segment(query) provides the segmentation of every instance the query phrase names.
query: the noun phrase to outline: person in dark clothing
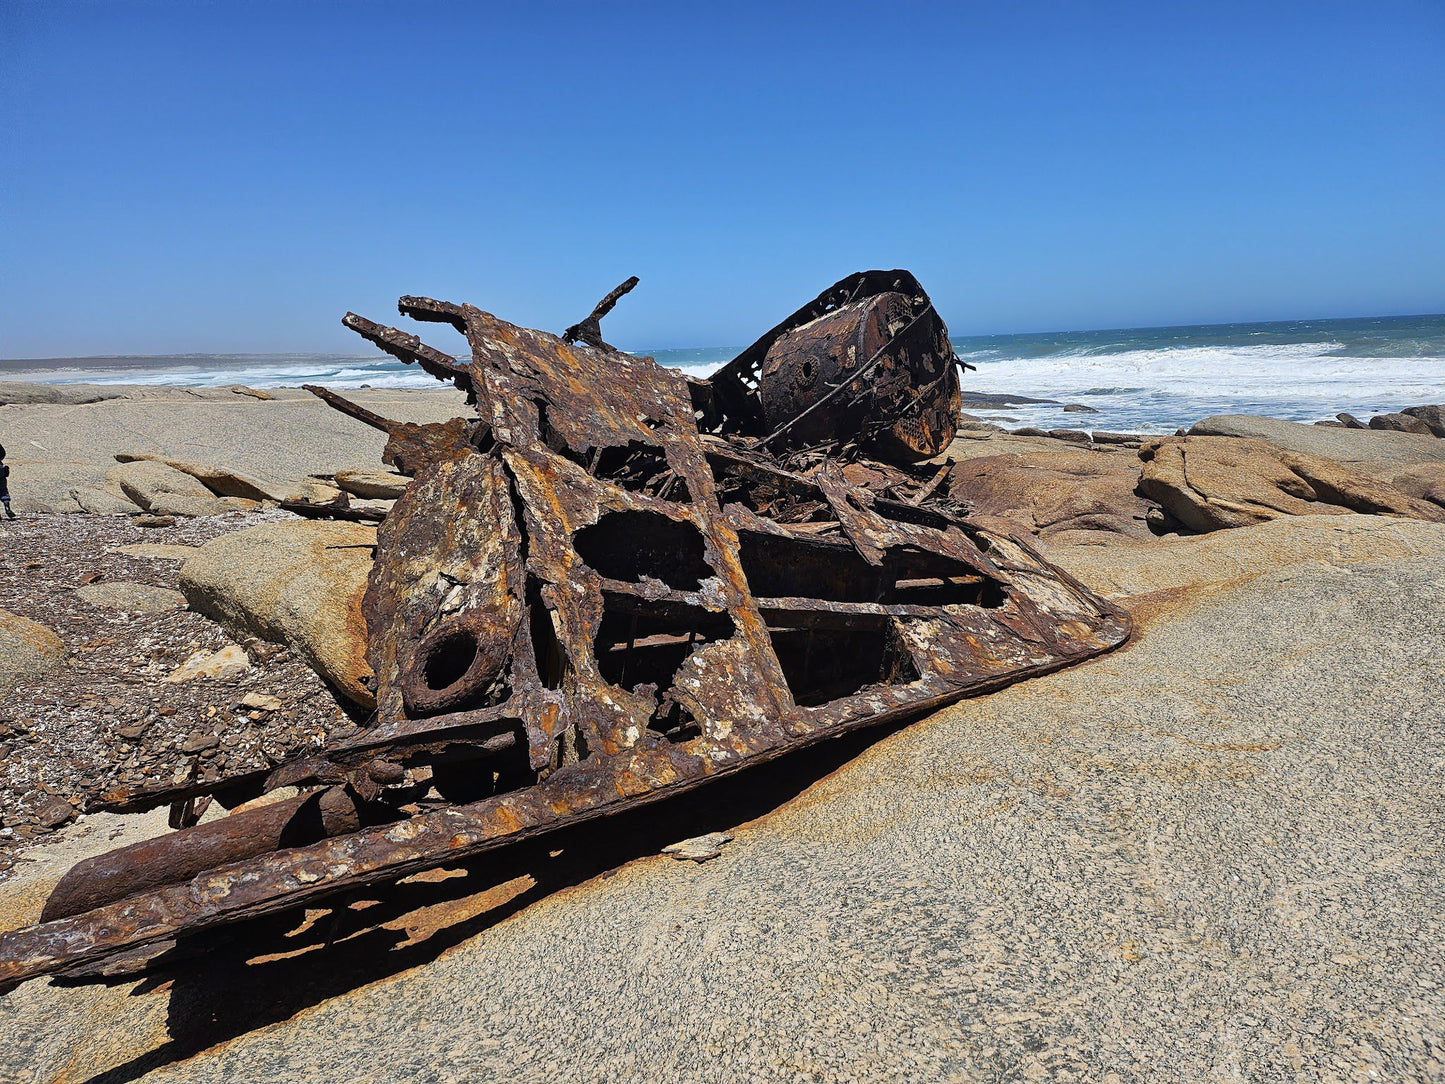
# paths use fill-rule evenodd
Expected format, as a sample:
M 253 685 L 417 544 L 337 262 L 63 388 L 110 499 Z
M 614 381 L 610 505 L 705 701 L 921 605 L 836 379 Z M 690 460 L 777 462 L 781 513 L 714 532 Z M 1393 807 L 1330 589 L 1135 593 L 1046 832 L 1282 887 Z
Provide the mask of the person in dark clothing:
M 4 445 L 0 445 L 0 502 L 3 502 L 6 517 L 12 520 L 16 518 L 11 506 L 11 498 L 8 488 L 9 467 L 4 463 L 5 453 Z

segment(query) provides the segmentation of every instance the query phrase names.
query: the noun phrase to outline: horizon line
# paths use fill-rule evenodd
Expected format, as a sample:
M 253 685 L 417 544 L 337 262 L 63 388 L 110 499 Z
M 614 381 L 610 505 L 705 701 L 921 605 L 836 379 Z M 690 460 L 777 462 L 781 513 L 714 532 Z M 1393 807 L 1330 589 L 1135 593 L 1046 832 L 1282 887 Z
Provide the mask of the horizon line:
M 1344 322 L 1348 321 L 1445 318 L 1445 311 L 1438 312 L 1377 314 L 1336 317 L 1296 317 L 1265 320 L 1236 320 L 1199 323 L 1166 324 L 962 334 L 950 332 L 950 338 L 967 339 L 1135 332 L 1247 326 L 1273 324 Z M 43 357 L 0 357 L 0 364 L 22 362 L 140 361 L 161 358 L 302 357 L 311 358 L 364 358 L 372 355 L 325 351 L 182 351 L 170 353 L 62 355 Z M 622 350 L 635 356 L 650 356 L 650 351 L 713 350 L 741 350 L 747 347 L 694 345 L 677 347 L 656 347 Z

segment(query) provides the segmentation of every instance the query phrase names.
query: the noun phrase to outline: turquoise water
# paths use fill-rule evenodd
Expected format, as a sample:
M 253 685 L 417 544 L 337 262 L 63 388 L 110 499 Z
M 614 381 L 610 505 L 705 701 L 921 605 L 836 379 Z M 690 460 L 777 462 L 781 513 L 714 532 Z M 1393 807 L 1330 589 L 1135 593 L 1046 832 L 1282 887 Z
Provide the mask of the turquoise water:
M 1432 315 L 992 336 L 954 337 L 961 358 L 978 369 L 965 375 L 965 392 L 1007 393 L 1060 400 L 1060 405 L 969 411 L 1002 424 L 1162 432 L 1216 413 L 1255 413 L 1308 422 L 1346 411 L 1362 416 L 1445 399 L 1445 315 Z M 0 378 L 79 382 L 278 386 L 313 382 L 339 387 L 432 387 L 431 378 L 380 353 L 361 355 L 193 355 L 0 361 Z M 652 351 L 657 361 L 703 377 L 730 359 L 740 346 Z M 1071 402 L 1091 406 L 1098 414 L 1063 413 L 1061 404 Z

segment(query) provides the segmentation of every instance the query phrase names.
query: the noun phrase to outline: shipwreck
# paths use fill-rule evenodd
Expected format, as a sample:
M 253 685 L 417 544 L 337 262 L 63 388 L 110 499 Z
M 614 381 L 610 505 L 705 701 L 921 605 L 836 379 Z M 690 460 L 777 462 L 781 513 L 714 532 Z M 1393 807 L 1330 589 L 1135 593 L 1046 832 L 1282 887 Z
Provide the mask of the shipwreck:
M 600 321 L 637 280 L 627 280 L 562 337 L 513 325 L 474 306 L 403 296 L 399 312 L 418 321 L 449 324 L 466 337 L 470 357 L 463 362 L 408 333 L 348 313 L 343 323 L 390 354 L 456 386 L 474 410 L 445 424 L 393 423 L 318 387 L 328 403 L 389 434 L 384 459 L 412 481 L 381 521 L 365 605 L 376 714 L 357 736 L 263 776 L 119 798 L 117 809 L 172 804 L 172 833 L 80 862 L 57 886 L 38 925 L 0 935 L 0 990 L 46 973 L 81 982 L 133 973 L 190 935 L 398 879 L 682 792 L 857 728 L 906 719 L 1111 650 L 1129 636 L 1127 617 L 1048 562 L 1005 523 L 980 521 L 946 495 L 940 461 L 958 422 L 961 369 L 931 299 L 907 271 L 868 271 L 841 280 L 703 381 L 608 346 Z M 342 503 L 292 506 L 300 514 L 365 518 Z M 196 804 L 215 796 L 235 812 L 196 824 Z M 301 790 L 269 805 L 246 800 L 286 786 Z

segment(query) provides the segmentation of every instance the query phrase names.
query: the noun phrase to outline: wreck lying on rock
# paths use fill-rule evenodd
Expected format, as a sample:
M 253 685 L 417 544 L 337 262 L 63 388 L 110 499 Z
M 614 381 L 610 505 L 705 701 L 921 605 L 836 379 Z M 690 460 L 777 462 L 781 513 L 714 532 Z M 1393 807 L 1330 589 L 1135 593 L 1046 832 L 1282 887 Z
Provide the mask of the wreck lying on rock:
M 1046 562 L 1024 539 L 936 495 L 941 469 L 909 465 L 942 451 L 957 424 L 958 368 L 942 322 L 912 275 L 896 271 L 854 274 L 793 314 L 709 380 L 695 380 L 605 345 L 598 324 L 628 283 L 564 338 L 515 326 L 472 306 L 405 296 L 400 312 L 421 321 L 448 323 L 466 336 L 472 359 L 465 364 L 403 332 L 348 313 L 345 324 L 393 355 L 458 386 L 477 412 L 439 426 L 392 423 L 318 388 L 329 403 L 389 433 L 384 459 L 413 479 L 379 526 L 375 561 L 364 603 L 376 703 L 374 724 L 315 758 L 281 765 L 266 778 L 209 787 L 229 800 L 292 785 L 302 794 L 195 825 L 196 787 L 133 797 L 127 808 L 172 801 L 177 832 L 80 863 L 56 888 L 39 925 L 0 936 L 0 989 L 48 972 L 78 980 L 127 973 L 163 953 L 179 937 L 446 865 L 583 820 L 660 799 L 855 728 L 908 718 L 1110 650 L 1128 637 L 1127 617 Z M 345 504 L 298 510 L 345 516 Z

